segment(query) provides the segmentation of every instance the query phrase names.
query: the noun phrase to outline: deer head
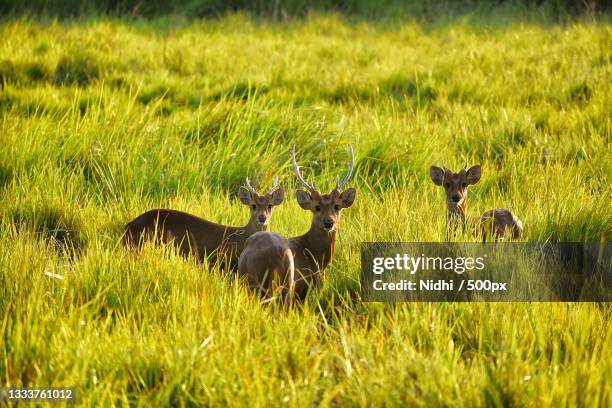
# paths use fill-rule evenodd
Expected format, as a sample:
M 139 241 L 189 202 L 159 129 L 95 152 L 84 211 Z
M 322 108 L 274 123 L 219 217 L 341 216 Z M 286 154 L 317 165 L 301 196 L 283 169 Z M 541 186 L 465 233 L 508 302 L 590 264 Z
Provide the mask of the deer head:
M 278 184 L 278 177 L 275 178 L 273 186 L 269 192 L 263 195 L 259 195 L 253 187 L 248 177 L 246 179 L 246 187 L 240 187 L 237 195 L 241 202 L 250 207 L 250 219 L 249 224 L 261 226 L 267 226 L 270 220 L 272 212 L 274 206 L 280 205 L 283 201 L 284 197 L 284 192 L 282 187 L 276 188 Z
M 445 191 L 447 207 L 450 211 L 464 206 L 466 202 L 468 186 L 475 184 L 481 179 L 481 165 L 475 165 L 466 170 L 467 164 L 460 171 L 456 173 L 446 167 L 442 161 L 442 168 L 435 166 L 430 166 L 430 177 L 435 184 L 443 187 Z
M 312 226 L 330 234 L 337 229 L 340 218 L 340 214 L 342 209 L 350 207 L 353 203 L 356 197 L 356 190 L 351 188 L 341 191 L 350 179 L 354 168 L 354 154 L 352 146 L 349 144 L 350 154 L 350 160 L 348 166 L 348 171 L 342 182 L 338 181 L 336 187 L 328 194 L 323 194 L 318 191 L 313 183 L 307 183 L 301 175 L 296 159 L 295 152 L 295 145 L 293 148 L 292 160 L 294 169 L 299 182 L 306 188 L 306 191 L 298 189 L 296 193 L 297 201 L 301 208 L 312 211 L 313 215 Z

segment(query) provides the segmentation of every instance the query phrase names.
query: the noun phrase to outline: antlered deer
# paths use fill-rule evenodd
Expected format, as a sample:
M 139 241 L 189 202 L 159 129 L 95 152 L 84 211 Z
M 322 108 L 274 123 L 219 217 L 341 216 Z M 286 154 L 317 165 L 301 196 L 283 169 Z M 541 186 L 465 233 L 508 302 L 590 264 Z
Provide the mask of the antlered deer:
M 304 299 L 309 288 L 317 285 L 320 281 L 322 272 L 330 262 L 333 255 L 341 210 L 352 205 L 356 196 L 356 190 L 352 188 L 341 191 L 351 177 L 354 166 L 354 155 L 352 146 L 350 146 L 350 160 L 347 174 L 329 194 L 322 194 L 316 190 L 314 183 L 310 184 L 303 179 L 296 161 L 294 145 L 292 159 L 294 169 L 298 180 L 308 191 L 297 190 L 296 195 L 299 205 L 305 210 L 310 210 L 313 214 L 311 226 L 308 232 L 298 237 L 286 238 L 279 234 L 270 232 L 259 232 L 249 238 L 239 259 L 238 267 L 239 275 L 247 277 L 250 288 L 261 290 L 262 295 L 269 295 L 280 287 L 285 305 L 291 304 L 294 294 L 300 299 Z
M 442 161 L 442 168 L 435 166 L 430 166 L 430 176 L 434 184 L 441 186 L 445 189 L 447 210 L 447 219 L 446 223 L 447 233 L 447 239 L 459 228 L 465 229 L 466 224 L 470 224 L 479 227 L 484 241 L 487 236 L 492 235 L 496 241 L 502 237 L 509 236 L 513 239 L 518 239 L 522 236 L 523 228 L 522 223 L 512 211 L 504 209 L 495 209 L 484 212 L 479 220 L 466 217 L 468 186 L 477 183 L 481 177 L 481 165 L 476 165 L 466 170 L 467 165 L 456 173 L 446 167 Z
M 213 264 L 224 259 L 229 262 L 228 269 L 235 269 L 240 254 L 248 237 L 257 232 L 267 230 L 272 213 L 273 207 L 282 203 L 284 196 L 283 188 L 276 189 L 278 177 L 271 191 L 263 195 L 258 195 L 247 176 L 246 181 L 247 188 L 240 187 L 238 197 L 242 203 L 250 207 L 250 218 L 248 224 L 242 227 L 221 225 L 184 212 L 166 209 L 156 209 L 145 212 L 127 224 L 122 242 L 128 246 L 137 246 L 148 240 L 154 240 L 165 243 L 172 242 L 177 246 L 181 255 L 185 256 L 192 255 L 201 262 L 207 258 Z

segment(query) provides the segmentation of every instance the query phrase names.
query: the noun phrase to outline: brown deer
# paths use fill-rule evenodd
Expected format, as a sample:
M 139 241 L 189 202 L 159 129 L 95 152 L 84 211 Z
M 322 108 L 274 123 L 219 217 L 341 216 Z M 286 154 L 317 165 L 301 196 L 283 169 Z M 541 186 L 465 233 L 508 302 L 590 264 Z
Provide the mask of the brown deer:
M 479 228 L 484 240 L 491 234 L 497 242 L 498 238 L 509 237 L 513 239 L 521 238 L 523 231 L 523 224 L 512 211 L 504 209 L 495 209 L 484 212 L 479 219 L 466 216 L 468 186 L 477 183 L 481 177 L 481 165 L 475 165 L 466 170 L 467 164 L 457 173 L 445 167 L 443 160 L 442 167 L 430 166 L 430 177 L 435 184 L 443 187 L 446 195 L 447 215 L 446 219 L 447 239 L 459 228 L 465 230 L 466 225 L 473 226 Z
M 340 218 L 341 210 L 352 205 L 356 196 L 356 190 L 352 188 L 342 191 L 352 175 L 354 164 L 354 151 L 350 145 L 350 160 L 347 173 L 342 182 L 338 181 L 336 187 L 328 194 L 322 194 L 316 190 L 314 183 L 310 184 L 303 179 L 296 161 L 294 145 L 292 157 L 293 166 L 298 180 L 308 191 L 297 190 L 296 195 L 298 203 L 302 209 L 311 211 L 313 215 L 311 226 L 308 232 L 298 237 L 286 238 L 279 234 L 270 232 L 260 232 L 252 235 L 247 241 L 238 263 L 239 274 L 246 277 L 251 288 L 259 290 L 262 295 L 270 296 L 280 288 L 285 305 L 291 304 L 294 294 L 302 301 L 310 288 L 319 285 L 322 272 L 330 262 L 334 252 L 335 240 Z
M 247 188 L 241 186 L 237 195 L 241 202 L 250 207 L 250 218 L 248 224 L 242 227 L 221 225 L 184 212 L 167 209 L 156 209 L 148 211 L 137 217 L 126 225 L 122 243 L 127 246 L 140 246 L 144 241 L 151 240 L 164 243 L 172 242 L 177 247 L 180 254 L 186 257 L 191 254 L 200 262 L 204 262 L 206 258 L 213 264 L 218 262 L 224 266 L 223 260 L 227 261 L 229 269 L 235 269 L 240 254 L 248 237 L 257 232 L 267 230 L 272 213 L 273 207 L 281 204 L 284 198 L 284 192 L 282 188 L 276 189 L 278 178 L 275 179 L 274 185 L 268 194 L 258 195 L 247 176 L 246 181 Z

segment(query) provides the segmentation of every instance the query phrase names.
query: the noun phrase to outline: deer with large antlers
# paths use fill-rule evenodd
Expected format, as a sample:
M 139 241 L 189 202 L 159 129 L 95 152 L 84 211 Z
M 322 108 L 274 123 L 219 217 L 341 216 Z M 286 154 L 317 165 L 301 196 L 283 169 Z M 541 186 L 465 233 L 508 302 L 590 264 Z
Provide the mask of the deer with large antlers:
M 445 167 L 443 160 L 442 167 L 430 166 L 430 177 L 435 184 L 444 188 L 446 196 L 447 215 L 446 219 L 447 235 L 447 241 L 452 234 L 460 228 L 464 230 L 468 224 L 479 229 L 484 241 L 488 236 L 492 236 L 496 241 L 500 238 L 507 237 L 514 239 L 521 238 L 523 231 L 523 224 L 512 211 L 505 209 L 495 209 L 484 212 L 479 219 L 471 218 L 466 215 L 468 186 L 476 184 L 481 179 L 481 165 L 475 165 L 467 169 L 467 164 L 457 173 Z
M 320 281 L 322 272 L 330 262 L 334 252 L 336 234 L 342 209 L 350 207 L 356 198 L 356 190 L 352 188 L 341 191 L 350 179 L 354 166 L 354 151 L 350 145 L 350 159 L 346 176 L 328 195 L 319 193 L 314 184 L 306 182 L 300 172 L 296 159 L 294 145 L 292 157 L 293 166 L 298 180 L 307 190 L 297 190 L 296 197 L 301 208 L 312 212 L 313 216 L 310 228 L 304 235 L 288 238 L 276 233 L 268 232 L 260 232 L 252 235 L 247 241 L 238 263 L 239 274 L 246 277 L 251 288 L 258 290 L 265 296 L 269 296 L 280 289 L 284 303 L 290 305 L 294 295 L 300 300 L 304 299 L 310 287 L 317 286 Z
M 274 180 L 274 185 L 269 193 L 260 196 L 246 177 L 246 187 L 240 187 L 237 196 L 242 203 L 250 208 L 250 218 L 248 223 L 242 227 L 221 225 L 184 212 L 166 209 L 156 209 L 145 212 L 127 224 L 122 241 L 126 246 L 137 246 L 148 240 L 166 243 L 172 242 L 178 249 L 180 254 L 186 257 L 190 254 L 202 263 L 207 257 L 212 264 L 224 260 L 228 262 L 229 269 L 235 269 L 237 261 L 247 239 L 254 233 L 267 230 L 274 206 L 280 205 L 285 197 L 282 187 L 277 188 L 278 178 Z

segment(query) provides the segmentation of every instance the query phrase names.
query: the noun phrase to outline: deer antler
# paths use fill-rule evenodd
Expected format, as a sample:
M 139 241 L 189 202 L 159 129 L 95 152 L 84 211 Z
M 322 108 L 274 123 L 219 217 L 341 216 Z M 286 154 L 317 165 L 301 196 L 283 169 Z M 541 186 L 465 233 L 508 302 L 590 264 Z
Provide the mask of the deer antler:
M 296 148 L 294 144 L 292 152 L 292 161 L 293 167 L 299 182 L 311 192 L 316 191 L 314 184 L 315 183 L 309 184 L 309 183 L 305 181 L 300 172 L 299 167 L 297 164 L 296 157 Z
M 247 187 L 252 194 L 258 194 L 252 185 L 250 180 L 248 176 L 246 178 L 246 183 Z
M 270 193 L 273 193 L 278 185 L 279 177 L 280 176 L 276 176 L 273 181 L 273 185 L 270 190 Z
M 445 171 L 447 169 L 445 165 L 445 161 L 443 159 L 442 162 L 442 169 Z
M 354 166 L 354 152 L 353 147 L 350 143 L 349 145 L 350 155 L 350 160 L 348 164 L 348 171 L 341 183 L 337 183 L 337 189 L 340 190 L 347 184 L 351 177 L 353 172 Z

